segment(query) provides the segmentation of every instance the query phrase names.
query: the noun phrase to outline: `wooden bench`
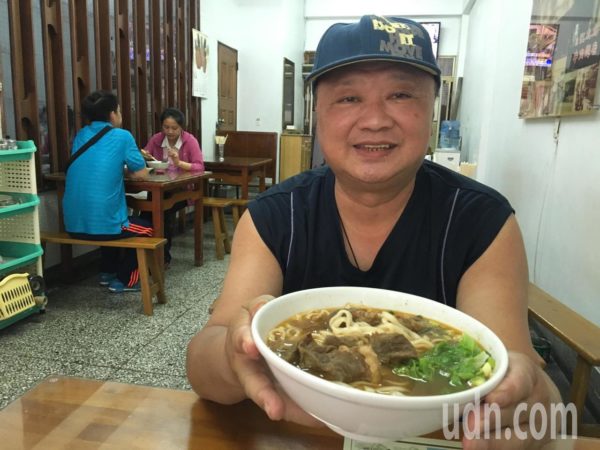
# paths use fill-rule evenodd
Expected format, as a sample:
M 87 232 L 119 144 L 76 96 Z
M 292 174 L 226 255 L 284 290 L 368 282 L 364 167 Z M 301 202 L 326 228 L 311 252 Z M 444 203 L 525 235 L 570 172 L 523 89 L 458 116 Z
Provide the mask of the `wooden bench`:
M 153 308 L 152 299 L 155 294 L 159 303 L 166 303 L 166 299 L 164 287 L 164 276 L 158 250 L 168 242 L 165 238 L 151 237 L 134 237 L 105 241 L 77 239 L 64 232 L 41 232 L 41 238 L 42 244 L 51 243 L 65 245 L 83 245 L 103 247 L 128 248 L 136 250 L 137 259 L 140 278 L 141 292 L 144 313 L 147 315 L 153 315 Z
M 226 226 L 224 212 L 224 208 L 233 205 L 233 200 L 231 199 L 215 197 L 204 197 L 203 202 L 203 206 L 211 208 L 215 239 L 215 244 L 216 254 L 218 259 L 223 259 L 225 253 L 231 253 L 231 244 Z
M 582 423 L 583 413 L 592 370 L 596 366 L 600 366 L 600 328 L 577 313 L 532 283 L 529 284 L 529 316 L 537 321 L 559 338 L 577 354 L 576 365 L 572 378 L 569 401 L 573 402 L 577 410 L 578 418 L 577 430 L 579 434 L 600 437 L 600 426 Z

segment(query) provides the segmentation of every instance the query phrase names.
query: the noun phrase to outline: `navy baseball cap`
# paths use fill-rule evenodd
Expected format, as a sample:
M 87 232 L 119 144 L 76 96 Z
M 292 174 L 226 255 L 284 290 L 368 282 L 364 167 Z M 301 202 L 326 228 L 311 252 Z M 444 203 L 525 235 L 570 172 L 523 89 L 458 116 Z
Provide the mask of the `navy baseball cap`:
M 399 17 L 388 17 L 372 15 L 362 16 L 358 23 L 337 23 L 331 26 L 323 35 L 318 45 L 312 71 L 307 77 L 307 81 L 313 82 L 323 74 L 343 66 L 365 61 L 389 61 L 407 64 L 431 74 L 439 86 L 440 80 L 440 71 L 433 53 L 430 37 L 425 28 L 420 24 L 411 20 Z

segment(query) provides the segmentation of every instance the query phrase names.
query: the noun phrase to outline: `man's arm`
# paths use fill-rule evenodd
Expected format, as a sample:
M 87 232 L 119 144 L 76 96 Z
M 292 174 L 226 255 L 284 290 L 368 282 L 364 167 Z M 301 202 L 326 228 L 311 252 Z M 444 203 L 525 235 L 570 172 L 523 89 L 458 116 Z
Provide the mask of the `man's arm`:
M 202 330 L 193 338 L 188 347 L 187 362 L 187 372 L 190 383 L 195 391 L 202 397 L 222 403 L 235 403 L 249 396 L 245 389 L 239 382 L 239 377 L 232 368 L 231 360 L 227 356 L 226 339 L 229 333 L 238 332 L 251 340 L 249 326 L 251 317 L 245 309 L 251 300 L 265 294 L 275 296 L 281 295 L 283 277 L 278 263 L 259 235 L 247 210 L 242 216 L 237 226 L 233 240 L 230 264 L 226 275 L 222 292 L 214 304 L 214 310 L 209 320 Z M 240 314 L 247 314 L 246 318 L 240 318 Z
M 482 322 L 496 333 L 508 349 L 524 353 L 536 361 L 540 360 L 532 346 L 529 333 L 527 318 L 527 305 L 528 269 L 523 241 L 515 216 L 511 215 L 493 242 L 483 254 L 467 271 L 460 280 L 457 296 L 457 308 Z
M 138 171 L 134 172 L 128 171 L 128 176 L 133 179 L 140 180 L 147 179 L 149 174 L 148 168 L 144 167 L 144 168 Z
M 555 385 L 543 371 L 543 361 L 533 348 L 530 337 L 527 318 L 528 309 L 527 305 L 528 271 L 525 250 L 520 230 L 515 217 L 511 215 L 493 242 L 479 259 L 469 268 L 460 281 L 457 298 L 457 308 L 485 324 L 499 336 L 509 352 L 509 369 L 504 379 L 496 389 L 486 396 L 486 402 L 496 404 L 501 408 L 503 428 L 515 426 L 514 409 L 520 403 L 528 404 L 528 408 L 535 404 L 541 404 L 548 410 L 550 404 L 562 401 Z M 516 433 L 512 433 L 512 438 L 496 444 L 498 449 L 535 448 L 542 445 L 544 440 L 534 441 L 529 434 L 529 440 L 521 441 L 517 439 Z M 475 448 L 476 443 L 472 441 L 463 441 L 464 449 Z M 467 418 L 469 429 L 473 430 L 474 416 Z M 525 421 L 530 414 L 518 418 Z M 520 429 L 529 429 L 523 423 Z

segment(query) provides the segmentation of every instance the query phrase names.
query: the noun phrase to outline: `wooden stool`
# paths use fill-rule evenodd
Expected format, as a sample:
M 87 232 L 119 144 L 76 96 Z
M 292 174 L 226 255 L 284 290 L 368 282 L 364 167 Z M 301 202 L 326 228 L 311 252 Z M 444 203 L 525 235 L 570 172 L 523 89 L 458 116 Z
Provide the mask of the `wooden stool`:
M 245 208 L 249 200 L 243 199 L 232 199 L 232 209 L 233 225 L 234 231 L 237 226 L 239 219 Z
M 205 197 L 203 200 L 203 206 L 211 208 L 214 230 L 216 251 L 217 259 L 223 259 L 225 253 L 230 253 L 231 249 L 231 244 L 227 232 L 224 213 L 224 208 L 232 205 L 232 200 L 227 198 Z

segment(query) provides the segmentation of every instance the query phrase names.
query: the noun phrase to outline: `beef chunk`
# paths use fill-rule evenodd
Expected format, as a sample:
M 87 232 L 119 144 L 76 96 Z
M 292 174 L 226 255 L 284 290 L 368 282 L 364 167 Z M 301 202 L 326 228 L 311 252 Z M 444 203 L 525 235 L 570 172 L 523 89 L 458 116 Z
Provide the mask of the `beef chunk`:
M 353 320 L 356 322 L 364 322 L 372 326 L 380 325 L 381 321 L 380 313 L 379 311 L 375 311 L 363 309 L 349 308 L 350 313 L 351 312 Z
M 417 333 L 422 334 L 422 332 L 432 327 L 432 325 L 430 321 L 422 316 L 418 315 L 407 317 L 398 317 L 399 322 L 401 323 L 411 330 Z
M 342 346 L 352 347 L 363 344 L 367 342 L 366 338 L 361 336 L 342 336 L 328 335 L 324 340 L 323 344 L 326 345 L 338 347 Z
M 302 368 L 318 374 L 329 380 L 340 381 L 348 383 L 368 377 L 369 371 L 362 355 L 358 351 L 350 349 L 344 346 L 340 347 L 333 345 L 319 345 L 315 343 L 311 336 L 307 335 L 303 341 L 299 344 L 298 349 L 300 356 L 298 365 Z
M 394 366 L 408 359 L 415 358 L 418 356 L 415 348 L 406 337 L 400 334 L 375 334 L 371 336 L 371 345 L 383 365 Z

